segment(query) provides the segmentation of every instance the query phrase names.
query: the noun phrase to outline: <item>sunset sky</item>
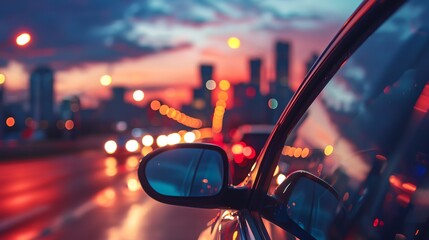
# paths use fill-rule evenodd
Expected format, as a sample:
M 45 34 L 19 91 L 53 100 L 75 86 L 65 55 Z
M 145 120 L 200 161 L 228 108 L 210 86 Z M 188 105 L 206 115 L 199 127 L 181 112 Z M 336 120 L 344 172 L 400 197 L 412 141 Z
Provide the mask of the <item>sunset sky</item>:
M 291 41 L 292 47 L 292 85 L 297 86 L 305 74 L 304 62 L 315 52 L 320 53 L 346 19 L 361 1 L 327 0 L 322 1 L 302 0 L 243 0 L 213 1 L 209 0 L 187 1 L 152 0 L 145 1 L 127 0 L 102 0 L 98 1 L 72 0 L 63 1 L 53 0 L 30 1 L 20 0 L 5 0 L 0 9 L 0 73 L 6 75 L 6 102 L 21 101 L 28 99 L 27 88 L 30 71 L 39 65 L 47 65 L 55 69 L 55 87 L 57 100 L 76 93 L 80 96 L 85 107 L 95 106 L 98 100 L 109 97 L 109 88 L 100 85 L 100 77 L 106 73 L 112 76 L 114 86 L 124 86 L 145 91 L 146 99 L 160 97 L 172 104 L 179 105 L 190 100 L 190 89 L 199 86 L 198 66 L 202 63 L 214 64 L 214 80 L 226 79 L 235 82 L 244 82 L 248 80 L 248 59 L 252 57 L 262 57 L 264 73 L 263 82 L 274 79 L 273 54 L 275 40 Z M 17 47 L 14 43 L 15 36 L 24 31 L 29 32 L 33 39 L 27 47 Z M 237 37 L 242 41 L 238 49 L 230 49 L 227 43 L 229 37 Z

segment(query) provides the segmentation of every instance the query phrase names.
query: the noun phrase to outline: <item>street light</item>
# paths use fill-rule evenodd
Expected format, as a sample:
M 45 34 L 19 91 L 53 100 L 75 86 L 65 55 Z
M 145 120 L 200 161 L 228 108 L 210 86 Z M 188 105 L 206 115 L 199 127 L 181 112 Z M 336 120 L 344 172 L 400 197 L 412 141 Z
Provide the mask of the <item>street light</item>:
M 16 38 L 16 44 L 19 46 L 24 46 L 28 44 L 31 40 L 31 36 L 30 34 L 25 32 L 26 33 L 23 33 L 19 34 Z

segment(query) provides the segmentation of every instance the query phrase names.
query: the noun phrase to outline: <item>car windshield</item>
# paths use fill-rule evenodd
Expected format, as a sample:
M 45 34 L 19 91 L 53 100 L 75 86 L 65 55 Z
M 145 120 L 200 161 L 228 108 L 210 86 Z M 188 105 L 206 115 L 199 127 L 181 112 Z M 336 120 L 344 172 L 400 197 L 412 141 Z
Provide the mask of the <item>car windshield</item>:
M 427 239 L 429 214 L 429 85 L 428 81 L 429 77 L 429 1 L 416 0 L 408 2 L 386 22 L 347 60 L 314 102 L 286 140 L 282 149 L 276 174 L 272 180 L 270 193 L 274 194 L 275 189 L 289 173 L 299 169 L 304 169 L 326 180 L 338 192 L 346 213 L 346 220 L 332 225 L 322 239 L 342 239 L 352 237 L 362 239 Z

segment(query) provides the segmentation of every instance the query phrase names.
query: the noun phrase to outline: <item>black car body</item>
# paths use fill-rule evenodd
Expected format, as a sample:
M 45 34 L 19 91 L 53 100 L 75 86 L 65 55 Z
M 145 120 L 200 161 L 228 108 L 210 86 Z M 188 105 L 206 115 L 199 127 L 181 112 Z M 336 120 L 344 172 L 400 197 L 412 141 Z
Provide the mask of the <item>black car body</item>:
M 429 239 L 429 50 L 429 2 L 421 0 L 405 1 L 400 0 L 382 1 L 371 0 L 363 2 L 343 26 L 310 71 L 279 119 L 270 137 L 245 181 L 238 186 L 228 185 L 228 162 L 222 149 L 204 145 L 179 145 L 149 154 L 142 162 L 139 169 L 139 176 L 143 187 L 150 196 L 164 203 L 194 207 L 228 209 L 220 212 L 201 235 L 201 239 L 324 239 Z M 177 159 L 181 159 L 181 152 L 197 156 L 188 169 L 196 176 L 183 184 L 193 191 L 174 194 L 156 188 L 147 174 L 147 167 L 153 161 L 161 164 L 163 155 L 168 162 L 168 151 L 174 152 Z M 280 181 L 275 177 L 280 174 L 286 176 Z M 183 171 L 185 176 L 189 176 L 189 172 Z M 220 173 L 216 178 L 213 172 Z

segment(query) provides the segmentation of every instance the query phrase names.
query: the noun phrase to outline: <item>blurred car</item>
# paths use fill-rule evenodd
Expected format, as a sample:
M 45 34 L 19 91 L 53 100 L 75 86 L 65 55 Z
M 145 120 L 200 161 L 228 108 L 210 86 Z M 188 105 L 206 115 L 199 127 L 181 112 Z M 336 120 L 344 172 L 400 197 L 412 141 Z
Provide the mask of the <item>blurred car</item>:
M 107 155 L 121 156 L 135 154 L 139 153 L 140 148 L 141 150 L 141 145 L 137 139 L 130 135 L 121 135 L 110 138 L 106 141 L 104 145 L 104 149 Z
M 274 127 L 273 125 L 253 124 L 243 125 L 238 127 L 234 132 L 230 146 L 227 147 L 227 153 L 230 160 L 230 167 L 232 179 L 232 183 L 235 185 L 240 183 L 247 175 L 251 168 L 255 162 L 257 157 L 262 149 L 265 143 L 272 131 Z
M 226 152 L 218 146 L 203 144 L 181 144 L 160 149 L 146 156 L 140 164 L 138 172 L 142 187 L 152 198 L 165 203 L 190 207 L 227 209 L 220 212 L 200 235 L 200 239 L 410 239 L 429 240 L 429 67 L 429 2 L 421 0 L 401 1 L 364 1 L 345 23 L 312 68 L 282 114 L 247 178 L 238 186 L 229 184 L 229 164 Z

